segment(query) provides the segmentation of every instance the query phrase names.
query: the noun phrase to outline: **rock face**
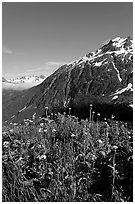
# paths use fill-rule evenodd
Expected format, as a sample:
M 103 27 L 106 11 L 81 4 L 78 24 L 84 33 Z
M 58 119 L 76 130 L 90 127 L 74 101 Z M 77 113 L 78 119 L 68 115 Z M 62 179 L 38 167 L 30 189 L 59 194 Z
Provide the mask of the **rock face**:
M 27 115 L 30 116 L 35 112 L 42 116 L 45 106 L 49 107 L 50 111 L 63 110 L 71 106 L 73 110 L 77 109 L 84 107 L 88 107 L 90 103 L 95 104 L 102 104 L 119 105 L 123 105 L 130 106 L 133 102 L 132 98 L 133 88 L 133 41 L 129 38 L 124 38 L 117 37 L 99 49 L 95 52 L 92 52 L 81 58 L 68 64 L 62 66 L 54 73 L 45 80 L 39 85 L 31 89 L 26 92 L 24 98 L 27 98 L 26 104 L 22 105 L 28 107 L 23 111 L 21 116 L 22 118 Z

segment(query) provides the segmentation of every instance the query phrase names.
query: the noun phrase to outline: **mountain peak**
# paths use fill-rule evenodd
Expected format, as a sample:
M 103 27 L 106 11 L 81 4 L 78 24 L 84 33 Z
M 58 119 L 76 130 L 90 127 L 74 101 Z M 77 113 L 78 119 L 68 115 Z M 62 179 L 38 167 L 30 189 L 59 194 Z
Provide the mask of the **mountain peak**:
M 93 64 L 93 62 L 98 62 L 102 60 L 100 60 L 102 57 L 103 59 L 106 54 L 111 56 L 114 55 L 115 57 L 118 56 L 127 56 L 126 59 L 131 57 L 131 53 L 133 52 L 133 42 L 130 37 L 125 38 L 119 37 L 117 37 L 111 40 L 96 51 L 95 52 L 91 52 L 78 60 L 76 60 L 72 62 L 67 64 L 67 66 L 72 67 L 78 65 L 80 65 L 86 62 L 90 62 L 88 63 Z
M 70 63 L 64 65 L 58 69 L 55 73 L 51 75 L 41 83 L 38 87 L 34 87 L 28 90 L 28 92 L 22 97 L 24 102 L 20 105 L 19 101 L 18 116 L 20 120 L 27 114 L 29 118 L 36 111 L 41 116 L 44 112 L 44 107 L 49 107 L 49 111 L 56 111 L 68 108 L 69 107 L 73 107 L 76 112 L 80 111 L 82 116 L 84 108 L 86 106 L 88 111 L 89 107 L 89 103 L 98 104 L 97 107 L 102 107 L 103 108 L 102 104 L 109 104 L 108 113 L 110 110 L 110 104 L 117 104 L 120 106 L 125 103 L 128 106 L 132 104 L 133 84 L 133 42 L 130 37 L 126 38 L 117 37 L 111 40 L 96 51 L 95 52 L 91 52 L 83 57 Z M 115 107 L 114 111 L 117 115 L 116 109 Z M 107 112 L 106 108 L 104 112 Z

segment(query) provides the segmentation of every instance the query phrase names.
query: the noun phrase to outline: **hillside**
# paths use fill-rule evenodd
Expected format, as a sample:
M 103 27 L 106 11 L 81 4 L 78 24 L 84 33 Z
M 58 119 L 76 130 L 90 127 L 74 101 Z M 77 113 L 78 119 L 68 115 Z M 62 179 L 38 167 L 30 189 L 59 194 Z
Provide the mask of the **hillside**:
M 30 118 L 35 112 L 40 115 L 44 115 L 46 106 L 49 107 L 49 111 L 53 111 L 54 112 L 66 110 L 70 107 L 72 108 L 72 114 L 78 115 L 80 117 L 88 117 L 89 113 L 89 104 L 93 104 L 94 107 L 97 112 L 101 112 L 103 116 L 108 116 L 109 118 L 111 114 L 116 114 L 118 118 L 121 113 L 121 117 L 117 119 L 126 118 L 130 120 L 132 119 L 132 109 L 131 107 L 133 103 L 133 43 L 132 39 L 128 38 L 123 38 L 117 37 L 106 44 L 95 52 L 91 52 L 78 60 L 72 62 L 64 65 L 59 68 L 59 69 L 46 79 L 39 85 L 28 90 L 24 94 L 20 95 L 23 100 L 22 105 L 15 110 L 17 114 L 14 118 L 14 120 L 20 121 L 26 118 Z M 14 102 L 14 104 L 19 101 L 17 98 Z M 11 108 L 11 103 L 9 108 Z

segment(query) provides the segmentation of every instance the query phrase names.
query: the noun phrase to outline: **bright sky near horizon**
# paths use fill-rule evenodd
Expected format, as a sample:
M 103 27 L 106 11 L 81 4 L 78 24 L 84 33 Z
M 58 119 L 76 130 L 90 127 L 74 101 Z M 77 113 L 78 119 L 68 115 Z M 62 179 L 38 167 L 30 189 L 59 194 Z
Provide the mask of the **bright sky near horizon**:
M 63 64 L 68 63 L 74 60 L 78 59 L 92 51 L 95 51 L 103 45 L 107 41 L 118 36 L 125 38 L 129 36 L 133 38 L 133 2 L 57 2 L 3 2 L 2 5 L 2 73 L 5 78 L 14 78 L 25 75 L 38 75 L 43 74 L 47 76 L 52 73 Z

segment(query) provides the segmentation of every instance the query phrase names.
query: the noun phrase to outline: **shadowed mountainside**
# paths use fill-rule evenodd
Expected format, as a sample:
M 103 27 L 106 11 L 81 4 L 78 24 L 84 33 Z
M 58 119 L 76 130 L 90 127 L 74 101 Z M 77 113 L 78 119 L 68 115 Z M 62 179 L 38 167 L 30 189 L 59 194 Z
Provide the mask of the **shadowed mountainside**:
M 132 108 L 131 108 L 133 101 L 133 42 L 130 37 L 122 39 L 124 38 L 117 37 L 101 48 L 96 51 L 97 52 L 92 52 L 81 58 L 68 64 L 63 65 L 59 69 L 46 79 L 39 85 L 23 92 L 18 94 L 14 99 L 12 97 L 12 103 L 9 98 L 10 103 L 4 106 L 3 115 L 3 121 L 9 119 L 9 117 L 12 117 L 12 120 L 16 121 L 20 121 L 26 118 L 30 118 L 35 112 L 40 115 L 44 115 L 45 111 L 45 107 L 48 106 L 50 112 L 66 111 L 70 106 L 72 109 L 72 113 L 79 116 L 83 118 L 88 117 L 89 113 L 89 104 L 93 103 L 94 110 L 97 112 L 102 112 L 102 117 L 106 116 L 110 117 L 110 114 L 114 114 L 118 117 L 116 118 L 125 120 L 126 118 L 132 120 Z M 5 114 L 5 110 L 11 110 L 12 106 L 12 111 L 8 114 L 8 118 Z M 15 105 L 18 104 L 18 107 Z

